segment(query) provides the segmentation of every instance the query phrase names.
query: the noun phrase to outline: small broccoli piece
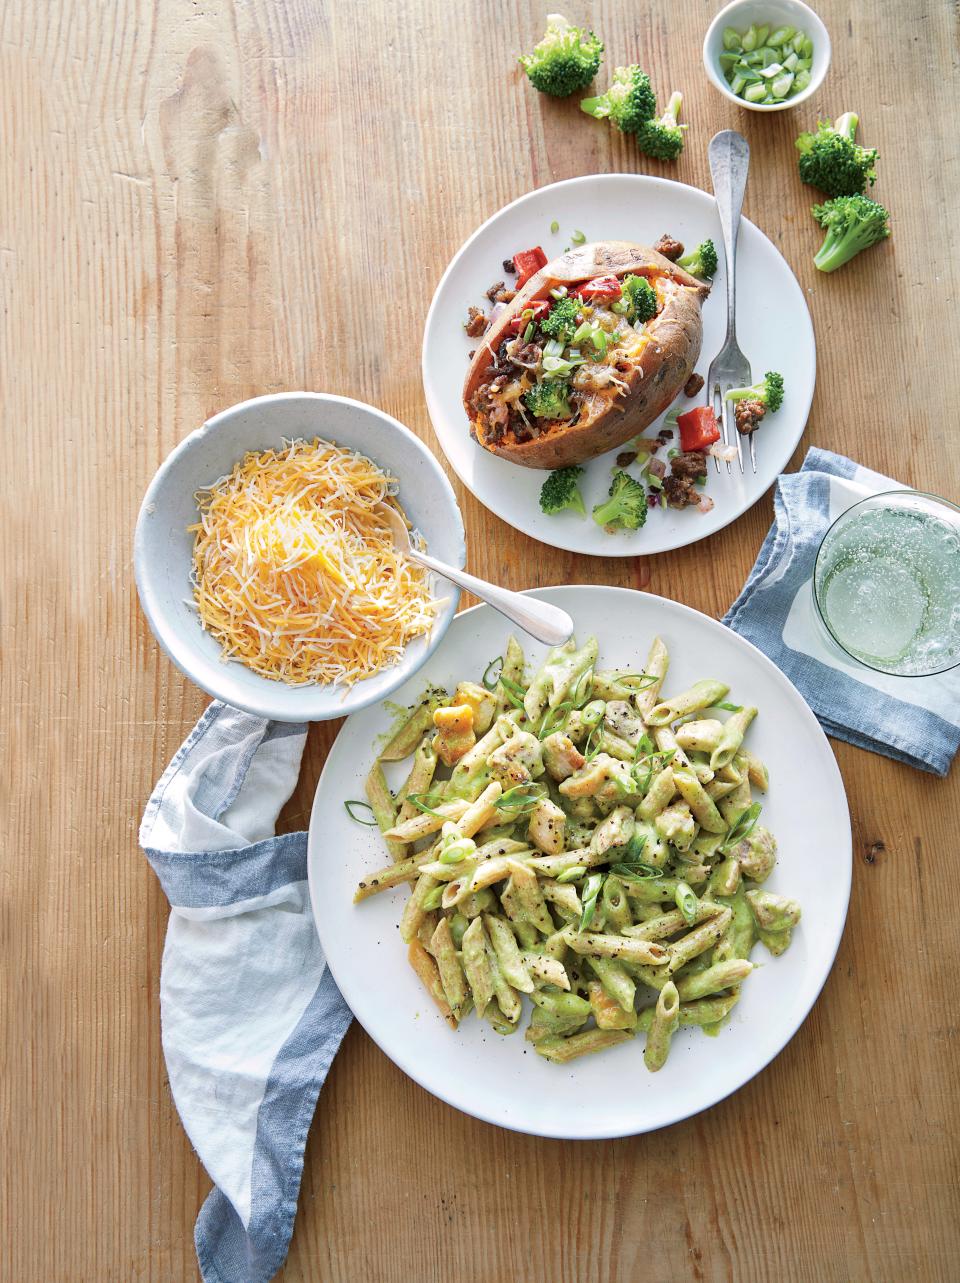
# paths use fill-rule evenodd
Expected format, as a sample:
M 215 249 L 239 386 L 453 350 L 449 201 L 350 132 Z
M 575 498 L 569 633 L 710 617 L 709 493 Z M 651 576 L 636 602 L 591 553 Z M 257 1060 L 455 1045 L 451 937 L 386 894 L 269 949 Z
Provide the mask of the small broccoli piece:
M 654 289 L 646 278 L 630 274 L 621 281 L 622 297 L 627 305 L 627 318 L 631 323 L 648 321 L 657 314 L 657 297 Z
M 519 60 L 532 84 L 538 91 L 557 97 L 565 97 L 586 87 L 594 78 L 600 66 L 604 45 L 593 33 L 573 26 L 562 15 L 552 14 L 547 17 L 546 34 L 530 54 L 521 56 Z
M 678 261 L 678 265 L 685 268 L 694 276 L 701 278 L 711 278 L 715 275 L 718 265 L 718 258 L 715 246 L 712 239 L 708 239 L 698 245 L 695 250 L 682 257 Z
M 637 530 L 643 526 L 647 515 L 647 498 L 643 485 L 623 470 L 618 470 L 613 476 L 608 499 L 593 508 L 593 518 L 600 526 L 628 530 Z
M 682 99 L 681 93 L 675 91 L 671 96 L 666 111 L 662 117 L 646 121 L 636 134 L 636 141 L 641 151 L 655 159 L 664 160 L 675 160 L 683 150 L 685 125 L 679 125 L 678 120 Z
M 569 403 L 569 385 L 563 381 L 547 379 L 537 383 L 523 398 L 524 403 L 535 417 L 545 419 L 565 419 L 572 417 L 573 411 Z
M 860 117 L 849 111 L 832 124 L 828 121 L 819 121 L 816 133 L 803 132 L 795 142 L 800 153 L 798 164 L 801 179 L 832 197 L 862 194 L 868 184 L 873 185 L 876 176 L 875 167 L 878 156 L 877 150 L 862 147 L 854 141 Z
M 771 413 L 775 413 L 782 403 L 784 394 L 784 381 L 782 375 L 777 372 L 767 371 L 763 380 L 751 386 L 732 389 L 726 393 L 725 399 L 735 402 L 740 401 L 758 401 Z
M 815 267 L 824 272 L 831 272 L 842 266 L 863 250 L 890 235 L 888 211 L 881 205 L 862 195 L 841 196 L 813 207 L 813 215 L 827 233 L 823 243 L 814 258 Z
M 540 507 L 545 514 L 554 515 L 566 509 L 573 509 L 586 516 L 586 510 L 577 479 L 583 474 L 583 467 L 573 466 L 555 470 L 549 474 L 542 487 L 540 497 Z
M 546 317 L 540 323 L 541 330 L 549 337 L 565 343 L 569 342 L 577 328 L 578 324 L 577 318 L 579 309 L 577 302 L 573 299 L 568 297 L 563 297 L 554 303 Z
M 611 85 L 605 94 L 583 100 L 580 105 L 582 111 L 598 119 L 609 118 L 622 132 L 635 133 L 655 114 L 656 102 L 648 76 L 637 65 L 616 68 Z

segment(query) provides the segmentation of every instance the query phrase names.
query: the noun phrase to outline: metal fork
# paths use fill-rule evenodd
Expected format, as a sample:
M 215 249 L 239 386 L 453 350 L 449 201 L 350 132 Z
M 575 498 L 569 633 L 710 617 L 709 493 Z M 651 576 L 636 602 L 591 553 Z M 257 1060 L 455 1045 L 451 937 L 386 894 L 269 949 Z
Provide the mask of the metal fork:
M 727 325 L 724 345 L 709 367 L 706 404 L 712 405 L 720 423 L 724 445 L 730 445 L 731 436 L 735 440 L 740 473 L 744 472 L 741 436 L 736 427 L 732 403 L 723 398 L 731 388 L 747 386 L 753 382 L 750 364 L 737 345 L 735 320 L 736 270 L 736 251 L 741 211 L 749 167 L 749 143 L 736 131 L 726 130 L 715 135 L 709 144 L 708 155 L 721 229 L 726 265 L 727 309 Z M 753 471 L 757 472 L 754 439 L 750 434 L 750 455 Z M 726 461 L 727 473 L 732 474 L 731 463 Z M 720 472 L 720 460 L 715 458 L 716 471 Z

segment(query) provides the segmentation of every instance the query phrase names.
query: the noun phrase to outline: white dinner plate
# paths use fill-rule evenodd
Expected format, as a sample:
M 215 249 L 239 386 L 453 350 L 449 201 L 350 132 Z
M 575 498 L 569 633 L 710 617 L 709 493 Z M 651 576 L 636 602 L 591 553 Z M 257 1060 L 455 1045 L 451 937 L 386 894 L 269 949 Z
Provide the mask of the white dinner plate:
M 764 493 L 787 464 L 803 432 L 815 387 L 815 345 L 811 320 L 800 286 L 781 254 L 756 226 L 744 219 L 740 228 L 737 281 L 737 325 L 739 342 L 757 381 L 770 369 L 783 373 L 786 393 L 781 409 L 764 423 L 757 438 L 758 472 L 754 474 L 747 459 L 742 477 L 735 460 L 729 477 L 724 463 L 718 476 L 711 461 L 706 491 L 716 506 L 709 512 L 655 508 L 639 532 L 608 534 L 591 520 L 570 512 L 546 517 L 539 508 L 539 492 L 547 473 L 510 464 L 482 449 L 472 439 L 460 396 L 471 350 L 478 341 L 467 337 L 463 327 L 468 305 L 486 305 L 484 293 L 494 281 L 505 278 L 501 262 L 520 250 L 540 245 L 550 260 L 569 246 L 572 231 L 581 230 L 589 240 L 624 239 L 651 245 L 665 232 L 692 248 L 708 237 L 714 240 L 722 263 L 703 308 L 704 338 L 696 368 L 703 376 L 724 341 L 726 276 L 714 197 L 690 186 L 645 175 L 611 174 L 572 179 L 532 191 L 493 215 L 459 250 L 438 284 L 425 324 L 421 371 L 429 412 L 443 451 L 462 482 L 487 508 L 519 530 L 550 545 L 575 552 L 609 556 L 632 556 L 666 551 L 703 539 L 736 519 Z M 590 462 L 582 482 L 588 511 L 607 494 L 616 449 Z M 681 395 L 674 404 L 681 409 L 705 402 L 705 391 L 690 401 Z M 553 220 L 560 224 L 556 235 L 549 230 Z
M 730 683 L 732 699 L 754 702 L 761 710 L 749 733 L 749 744 L 768 764 L 772 783 L 761 818 L 779 840 L 779 859 L 766 888 L 798 898 L 804 913 L 789 950 L 778 959 L 756 946 L 758 968 L 745 984 L 730 1021 L 714 1039 L 693 1028 L 678 1031 L 665 1069 L 650 1075 L 643 1065 L 643 1037 L 561 1067 L 539 1058 L 521 1031 L 504 1039 L 471 1014 L 456 1033 L 448 1028 L 408 964 L 397 929 L 407 890 L 386 891 L 354 906 L 352 896 L 360 879 L 389 861 L 378 833 L 349 819 L 343 801 L 364 797 L 364 779 L 375 758 L 377 740 L 393 723 L 392 713 L 374 705 L 349 717 L 331 751 L 317 788 L 310 824 L 308 868 L 314 916 L 326 957 L 342 993 L 363 1027 L 391 1059 L 422 1086 L 456 1108 L 494 1124 L 547 1137 L 592 1140 L 650 1131 L 704 1110 L 746 1083 L 778 1053 L 803 1023 L 830 971 L 843 931 L 851 882 L 851 835 L 844 789 L 830 746 L 812 713 L 792 685 L 761 652 L 715 621 L 683 605 L 634 591 L 604 587 L 560 587 L 536 593 L 571 612 L 582 641 L 594 630 L 600 639 L 600 665 L 638 667 L 655 632 L 668 644 L 671 660 L 666 692 L 677 691 L 709 675 Z M 411 704 L 429 682 L 451 690 L 459 679 L 479 680 L 489 660 L 502 652 L 510 628 L 495 611 L 482 605 L 456 616 L 444 640 L 424 668 L 392 697 Z M 526 649 L 530 664 L 538 663 L 546 649 L 536 644 Z

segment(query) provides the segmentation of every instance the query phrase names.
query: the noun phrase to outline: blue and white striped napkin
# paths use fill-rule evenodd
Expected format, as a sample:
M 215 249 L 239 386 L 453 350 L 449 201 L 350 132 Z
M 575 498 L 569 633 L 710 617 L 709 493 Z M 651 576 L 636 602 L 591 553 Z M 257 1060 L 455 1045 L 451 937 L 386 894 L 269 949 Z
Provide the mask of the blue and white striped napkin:
M 307 1135 L 321 1087 L 352 1017 L 327 969 L 312 918 L 308 894 L 305 832 L 274 837 L 276 817 L 296 785 L 307 727 L 266 721 L 215 702 L 207 709 L 162 776 L 146 807 L 139 838 L 171 905 L 160 980 L 162 1040 L 172 1094 L 187 1133 L 215 1186 L 200 1210 L 194 1235 L 203 1283 L 267 1283 L 284 1263 L 293 1227 Z
M 817 618 L 812 586 L 815 557 L 825 531 L 839 515 L 860 500 L 879 492 L 907 487 L 831 452 L 812 448 L 798 473 L 779 476 L 774 498 L 775 519 L 745 586 L 723 621 L 767 654 L 800 691 L 829 735 L 938 775 L 946 775 L 960 743 L 960 670 L 929 677 L 902 678 L 874 672 L 828 649 Z

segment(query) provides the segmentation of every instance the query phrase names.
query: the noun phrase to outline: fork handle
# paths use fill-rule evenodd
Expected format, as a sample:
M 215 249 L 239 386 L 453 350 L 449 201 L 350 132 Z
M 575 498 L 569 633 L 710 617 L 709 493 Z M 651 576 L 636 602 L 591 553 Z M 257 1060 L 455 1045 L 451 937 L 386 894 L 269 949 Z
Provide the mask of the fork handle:
M 716 133 L 709 144 L 708 155 L 720 223 L 726 263 L 727 309 L 727 341 L 735 338 L 736 251 L 742 205 L 748 174 L 750 150 L 747 140 L 740 134 L 730 129 Z

